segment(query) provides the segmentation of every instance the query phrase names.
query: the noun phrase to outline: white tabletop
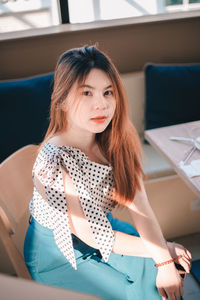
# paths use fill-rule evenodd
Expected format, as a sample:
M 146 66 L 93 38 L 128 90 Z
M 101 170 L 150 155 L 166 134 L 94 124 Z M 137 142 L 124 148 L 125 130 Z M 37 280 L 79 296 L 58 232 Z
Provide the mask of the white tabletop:
M 187 123 L 164 127 L 145 131 L 145 137 L 148 142 L 168 161 L 177 173 L 191 189 L 199 198 L 200 196 L 200 176 L 192 177 L 193 178 L 188 177 L 184 171 L 179 167 L 179 162 L 185 159 L 187 155 L 193 147 L 190 143 L 175 141 L 170 140 L 170 136 L 196 138 L 200 136 L 200 121 L 196 121 Z M 190 158 L 187 163 L 188 164 L 193 160 L 200 159 L 200 151 L 196 150 Z

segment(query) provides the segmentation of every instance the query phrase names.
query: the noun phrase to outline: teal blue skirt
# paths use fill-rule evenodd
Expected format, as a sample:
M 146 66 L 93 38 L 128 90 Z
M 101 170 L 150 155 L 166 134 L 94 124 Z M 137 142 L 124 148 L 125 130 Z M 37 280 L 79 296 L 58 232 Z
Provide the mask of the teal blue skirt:
M 74 249 L 77 265 L 77 270 L 74 270 L 71 265 L 60 251 L 55 242 L 52 230 L 40 225 L 33 217 L 28 228 L 24 244 L 24 254 L 25 262 L 32 277 L 36 281 L 45 284 L 73 290 L 98 296 L 103 299 L 108 300 L 162 300 L 156 287 L 156 281 L 157 269 L 154 265 L 154 261 L 150 258 L 146 258 L 134 256 L 122 255 L 111 253 L 107 263 L 102 258 L 99 250 L 90 247 L 73 234 L 72 235 Z M 107 215 L 114 231 L 115 230 L 138 236 L 138 234 L 134 227 L 127 223 L 113 218 L 111 213 Z

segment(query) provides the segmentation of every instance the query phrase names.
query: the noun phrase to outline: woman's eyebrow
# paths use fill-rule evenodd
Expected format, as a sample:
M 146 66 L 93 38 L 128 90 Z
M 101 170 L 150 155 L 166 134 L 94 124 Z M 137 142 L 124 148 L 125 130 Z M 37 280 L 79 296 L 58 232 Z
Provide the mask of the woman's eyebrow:
M 95 88 L 87 84 L 84 84 L 80 86 L 80 88 L 85 87 L 92 89 L 96 89 Z M 103 89 L 105 90 L 109 88 L 112 88 L 112 85 L 110 85 L 106 87 Z
M 85 84 L 84 84 L 80 86 L 80 88 L 85 87 L 92 89 L 96 89 L 95 88 L 89 85 Z
M 110 85 L 106 87 L 105 90 L 113 87 L 111 86 L 113 85 Z

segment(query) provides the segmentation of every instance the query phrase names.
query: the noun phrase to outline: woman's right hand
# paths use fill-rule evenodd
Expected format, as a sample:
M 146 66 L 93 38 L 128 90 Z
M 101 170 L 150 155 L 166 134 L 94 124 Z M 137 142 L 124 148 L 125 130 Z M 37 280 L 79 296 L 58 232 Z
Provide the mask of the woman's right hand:
M 183 294 L 183 281 L 180 276 L 173 262 L 171 264 L 159 267 L 158 266 L 158 271 L 156 281 L 156 285 L 158 289 L 158 291 L 163 300 L 165 299 L 174 300 L 180 300 L 180 298 Z
M 185 270 L 188 274 L 190 272 L 191 266 L 192 255 L 191 255 L 190 251 L 189 251 L 183 246 L 177 243 L 173 242 L 167 242 L 167 245 L 171 256 L 174 257 L 179 257 L 180 255 L 180 258 L 175 260 L 175 262 L 180 264 Z

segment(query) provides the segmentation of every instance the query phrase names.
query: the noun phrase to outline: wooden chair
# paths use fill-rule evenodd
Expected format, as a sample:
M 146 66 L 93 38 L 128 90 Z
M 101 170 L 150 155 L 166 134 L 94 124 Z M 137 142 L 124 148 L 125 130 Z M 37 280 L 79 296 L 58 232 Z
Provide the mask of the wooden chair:
M 23 253 L 23 247 L 26 231 L 28 227 L 29 211 L 28 207 L 30 199 L 31 199 L 33 190 L 32 173 L 32 169 L 37 153 L 38 146 L 34 145 L 28 145 L 17 151 L 0 164 L 0 238 L 12 265 L 16 273 L 16 275 L 22 278 L 31 279 L 31 277 L 25 265 Z

